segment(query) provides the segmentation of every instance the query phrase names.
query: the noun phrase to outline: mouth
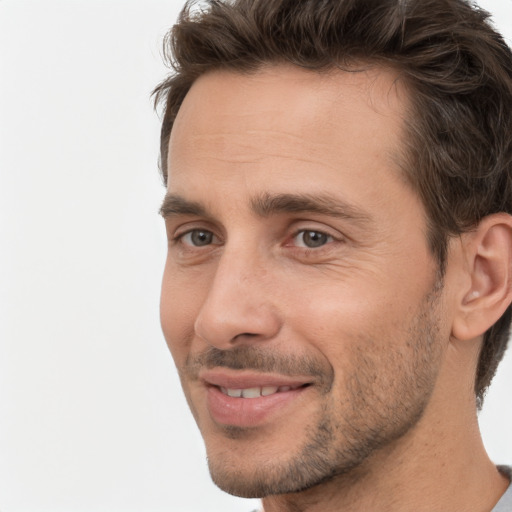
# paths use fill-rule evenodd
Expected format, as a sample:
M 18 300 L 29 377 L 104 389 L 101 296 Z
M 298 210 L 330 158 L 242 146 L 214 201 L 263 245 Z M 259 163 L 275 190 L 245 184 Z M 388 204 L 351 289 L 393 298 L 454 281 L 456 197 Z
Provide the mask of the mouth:
M 308 388 L 314 384 L 305 378 L 295 378 L 277 375 L 255 374 L 237 371 L 216 371 L 210 370 L 200 375 L 206 390 L 206 406 L 212 420 L 219 425 L 245 427 L 255 427 L 264 425 L 290 412 L 292 408 L 299 406 Z
M 240 398 L 251 399 L 270 396 L 279 393 L 283 393 L 309 386 L 311 384 L 307 383 L 305 384 L 292 386 L 288 385 L 278 386 L 267 386 L 244 388 L 229 388 L 217 386 L 221 393 L 232 398 Z

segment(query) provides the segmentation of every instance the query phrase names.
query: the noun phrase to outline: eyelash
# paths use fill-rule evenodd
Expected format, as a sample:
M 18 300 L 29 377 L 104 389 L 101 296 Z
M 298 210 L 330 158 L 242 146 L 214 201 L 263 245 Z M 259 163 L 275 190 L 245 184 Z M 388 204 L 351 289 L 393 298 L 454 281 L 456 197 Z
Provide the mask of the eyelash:
M 310 229 L 301 229 L 296 231 L 292 239 L 293 240 L 297 239 L 302 233 L 304 245 L 295 245 L 302 249 L 306 249 L 312 251 L 320 249 L 329 243 L 331 243 L 335 240 L 333 236 L 320 230 Z M 309 234 L 309 235 L 313 234 L 318 235 L 326 239 L 322 244 L 314 247 L 310 247 L 306 245 L 304 241 L 304 237 Z
M 337 241 L 332 235 L 321 230 L 303 228 L 303 229 L 296 230 L 291 238 L 292 241 L 296 240 L 300 235 L 305 236 L 308 234 L 316 236 L 320 235 L 321 241 L 324 241 L 320 245 L 311 247 L 305 244 L 303 237 L 303 245 L 288 243 L 285 244 L 286 247 L 293 246 L 298 249 L 316 252 L 331 243 Z M 210 242 L 206 243 L 203 245 L 197 245 L 190 242 L 188 244 L 184 241 L 186 237 L 190 237 L 196 234 L 206 234 L 211 235 L 211 240 L 218 239 L 218 238 L 213 231 L 207 229 L 195 228 L 179 234 L 172 238 L 172 243 L 180 243 L 189 248 L 196 249 L 203 247 L 207 247 L 218 244 Z
M 200 234 L 198 233 L 208 234 L 212 236 L 212 238 L 218 238 L 211 230 L 205 229 L 195 228 L 180 234 L 179 234 L 173 238 L 173 242 L 181 243 L 190 247 L 203 247 L 200 245 L 194 245 L 191 243 L 188 244 L 184 243 L 184 239 L 188 236 L 193 236 L 193 234 Z M 213 244 L 209 243 L 203 246 L 213 245 Z

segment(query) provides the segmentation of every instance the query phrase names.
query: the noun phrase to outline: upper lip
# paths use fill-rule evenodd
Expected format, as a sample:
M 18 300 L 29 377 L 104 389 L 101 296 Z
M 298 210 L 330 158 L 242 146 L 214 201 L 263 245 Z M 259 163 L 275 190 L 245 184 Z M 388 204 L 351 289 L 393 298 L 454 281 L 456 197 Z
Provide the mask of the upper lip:
M 258 387 L 269 387 L 273 386 L 278 387 L 286 386 L 295 387 L 311 384 L 311 379 L 306 377 L 295 376 L 289 376 L 241 371 L 216 370 L 214 369 L 200 372 L 199 378 L 207 385 L 220 387 L 230 389 L 246 389 Z

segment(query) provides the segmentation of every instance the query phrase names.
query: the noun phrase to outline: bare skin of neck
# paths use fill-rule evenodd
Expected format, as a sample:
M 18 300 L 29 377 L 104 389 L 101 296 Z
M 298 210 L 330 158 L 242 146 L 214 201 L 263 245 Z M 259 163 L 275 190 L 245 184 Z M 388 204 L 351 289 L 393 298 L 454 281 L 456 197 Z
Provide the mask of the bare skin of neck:
M 488 457 L 482 442 L 477 420 L 477 413 L 473 388 L 474 384 L 473 373 L 461 376 L 463 365 L 470 368 L 476 363 L 479 343 L 474 342 L 475 348 L 470 351 L 452 341 L 435 389 L 429 404 L 418 424 L 399 440 L 377 452 L 352 474 L 342 476 L 303 492 L 269 497 L 263 500 L 264 512 L 411 512 L 491 512 L 510 483 L 506 477 L 500 474 Z

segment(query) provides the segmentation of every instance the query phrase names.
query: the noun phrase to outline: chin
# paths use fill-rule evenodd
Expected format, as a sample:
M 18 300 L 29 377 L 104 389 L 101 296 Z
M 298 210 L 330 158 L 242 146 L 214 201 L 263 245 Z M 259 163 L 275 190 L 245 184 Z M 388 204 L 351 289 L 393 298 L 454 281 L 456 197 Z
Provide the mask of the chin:
M 366 464 L 377 451 L 390 446 L 413 428 L 421 417 L 425 404 L 420 404 L 402 424 L 390 422 L 375 429 L 375 425 L 362 431 L 348 433 L 351 428 L 340 428 L 340 424 L 327 417 L 318 422 L 314 428 L 305 429 L 303 436 L 306 441 L 293 447 L 288 445 L 291 440 L 298 441 L 288 435 L 287 444 L 275 442 L 273 446 L 256 442 L 248 444 L 241 440 L 247 440 L 247 433 L 239 429 L 230 429 L 225 434 L 230 436 L 230 442 L 224 437 L 220 450 L 208 450 L 208 464 L 212 479 L 217 486 L 229 494 L 245 498 L 264 498 L 268 496 L 302 492 L 335 479 L 341 482 L 362 478 L 370 465 Z

